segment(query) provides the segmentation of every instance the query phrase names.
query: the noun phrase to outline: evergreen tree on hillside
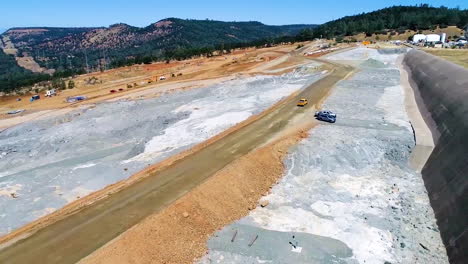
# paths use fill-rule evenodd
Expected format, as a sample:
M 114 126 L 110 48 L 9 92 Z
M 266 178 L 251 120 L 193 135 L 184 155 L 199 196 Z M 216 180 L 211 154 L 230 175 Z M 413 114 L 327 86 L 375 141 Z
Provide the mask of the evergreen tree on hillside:
M 345 17 L 332 21 L 326 23 L 313 30 L 313 38 L 318 38 L 322 37 L 331 38 L 337 36 L 349 36 L 361 33 L 365 33 L 369 36 L 375 33 L 383 33 L 384 30 L 391 30 L 401 32 L 408 29 L 417 31 L 422 30 L 433 29 L 437 27 L 456 26 L 461 28 L 468 23 L 468 10 L 461 10 L 458 8 L 449 8 L 442 6 L 438 8 L 432 7 L 426 4 L 418 6 L 395 6 L 368 13 Z

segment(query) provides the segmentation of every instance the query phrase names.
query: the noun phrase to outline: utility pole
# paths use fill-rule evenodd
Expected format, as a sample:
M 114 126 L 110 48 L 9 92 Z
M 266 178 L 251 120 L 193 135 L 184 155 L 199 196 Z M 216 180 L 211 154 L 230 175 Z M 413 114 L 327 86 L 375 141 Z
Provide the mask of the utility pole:
M 89 73 L 89 67 L 88 63 L 87 52 L 86 48 L 83 48 L 82 43 L 80 43 L 80 48 L 84 51 L 85 59 L 86 73 Z
M 86 49 L 84 49 L 85 59 L 86 68 L 86 72 L 89 73 L 89 67 L 88 62 L 87 53 Z
M 106 54 L 106 50 L 103 51 L 104 59 L 104 70 L 107 70 L 107 61 Z
M 48 60 L 46 59 L 44 50 L 43 50 L 42 54 L 43 52 L 42 57 L 45 62 L 46 68 L 49 69 L 48 64 Z
M 67 61 L 69 65 L 70 70 L 72 70 L 72 66 L 71 62 L 70 55 L 67 55 Z
M 104 71 L 107 70 L 107 66 L 106 62 L 107 63 L 106 59 L 105 50 L 101 50 L 103 51 L 100 51 L 101 55 L 101 67 Z

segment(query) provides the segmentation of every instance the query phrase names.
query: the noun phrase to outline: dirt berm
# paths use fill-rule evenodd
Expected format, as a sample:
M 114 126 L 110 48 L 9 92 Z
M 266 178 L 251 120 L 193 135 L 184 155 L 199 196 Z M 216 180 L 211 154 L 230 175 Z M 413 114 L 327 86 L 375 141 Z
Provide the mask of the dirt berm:
M 422 174 L 445 246 L 451 263 L 467 263 L 468 259 L 468 70 L 442 59 L 418 50 L 411 50 L 405 57 L 404 62 L 409 70 L 419 107 L 434 137 L 435 147 L 423 169 Z
M 261 114 L 246 121 L 238 128 L 229 132 L 205 145 L 196 151 L 170 164 L 155 171 L 146 171 L 147 176 L 117 192 L 110 192 L 109 196 L 79 210 L 71 210 L 72 214 L 50 224 L 37 229 L 18 231 L 13 234 L 0 251 L 0 263 L 74 263 L 91 253 L 153 213 L 158 212 L 206 180 L 212 175 L 230 163 L 265 143 L 278 132 L 284 129 L 292 118 L 306 110 L 296 107 L 297 100 L 303 97 L 308 98 L 310 103 L 304 108 L 308 108 L 320 102 L 334 84 L 342 79 L 352 72 L 353 68 L 345 66 L 324 62 L 329 71 L 327 76 L 312 84 L 297 94 L 289 97 Z

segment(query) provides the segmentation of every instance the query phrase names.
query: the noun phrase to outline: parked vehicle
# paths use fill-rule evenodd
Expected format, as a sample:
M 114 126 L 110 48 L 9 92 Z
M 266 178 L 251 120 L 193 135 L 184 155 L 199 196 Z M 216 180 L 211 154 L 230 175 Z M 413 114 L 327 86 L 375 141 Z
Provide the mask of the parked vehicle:
M 52 90 L 47 90 L 45 96 L 46 97 L 51 97 L 56 95 L 56 90 L 54 89 L 50 89 Z
M 336 114 L 331 111 L 327 110 L 324 110 L 316 112 L 314 116 L 318 116 L 320 114 L 325 114 L 336 118 Z
M 323 121 L 331 123 L 335 123 L 336 121 L 336 114 L 330 111 L 326 110 L 322 111 L 319 111 L 315 113 L 315 116 L 317 120 Z
M 32 102 L 40 99 L 40 95 L 34 95 L 30 98 L 30 102 Z

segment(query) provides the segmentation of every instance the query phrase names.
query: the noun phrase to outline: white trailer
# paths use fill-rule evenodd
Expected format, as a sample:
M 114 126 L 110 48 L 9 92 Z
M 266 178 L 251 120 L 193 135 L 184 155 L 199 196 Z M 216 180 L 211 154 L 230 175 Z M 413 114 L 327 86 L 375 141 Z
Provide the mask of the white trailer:
M 45 96 L 47 97 L 51 97 L 56 95 L 56 90 L 54 89 L 50 89 L 52 90 L 47 90 Z
M 437 34 L 430 34 L 426 36 L 426 42 L 439 42 L 441 40 L 441 36 Z
M 422 41 L 425 41 L 426 39 L 426 35 L 422 34 L 417 34 L 413 36 L 413 41 L 414 43 L 418 43 Z
M 442 33 L 441 36 L 441 40 L 439 40 L 443 43 L 447 42 L 446 41 L 446 33 Z

